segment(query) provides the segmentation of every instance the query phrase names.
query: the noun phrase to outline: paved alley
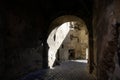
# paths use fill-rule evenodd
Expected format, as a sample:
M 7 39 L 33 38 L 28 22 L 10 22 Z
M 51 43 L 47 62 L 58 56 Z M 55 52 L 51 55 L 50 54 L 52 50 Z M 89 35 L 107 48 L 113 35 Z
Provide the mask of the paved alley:
M 95 80 L 93 79 L 92 78 L 88 73 L 87 68 L 87 64 L 86 62 L 88 61 L 82 60 L 70 60 L 72 61 L 67 61 L 62 63 L 58 66 L 56 66 L 52 69 L 38 71 L 30 74 L 26 76 L 23 78 L 21 79 L 24 80 Z

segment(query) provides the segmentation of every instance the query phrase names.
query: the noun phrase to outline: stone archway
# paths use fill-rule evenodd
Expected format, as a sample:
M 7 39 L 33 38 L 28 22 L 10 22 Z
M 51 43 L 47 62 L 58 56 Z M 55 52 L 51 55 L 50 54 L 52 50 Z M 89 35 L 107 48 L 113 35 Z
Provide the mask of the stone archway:
M 58 50 L 62 45 L 63 48 L 62 42 L 63 44 L 63 42 L 67 36 L 71 29 L 82 30 L 80 31 L 84 30 L 84 34 L 88 34 L 87 37 L 89 34 L 89 33 L 86 26 L 85 22 L 78 17 L 76 16 L 70 15 L 67 15 L 59 17 L 52 22 L 50 26 L 49 33 L 49 35 L 47 41 L 49 47 L 48 52 L 48 65 L 51 69 L 53 65 L 56 58 L 56 54 Z M 88 48 L 89 50 L 89 46 L 87 46 L 86 51 L 86 53 L 89 53 Z M 71 36 L 74 38 L 80 39 L 79 38 L 78 36 L 78 38 L 75 36 Z M 88 40 L 87 42 L 89 42 Z M 88 56 L 87 57 L 88 59 Z

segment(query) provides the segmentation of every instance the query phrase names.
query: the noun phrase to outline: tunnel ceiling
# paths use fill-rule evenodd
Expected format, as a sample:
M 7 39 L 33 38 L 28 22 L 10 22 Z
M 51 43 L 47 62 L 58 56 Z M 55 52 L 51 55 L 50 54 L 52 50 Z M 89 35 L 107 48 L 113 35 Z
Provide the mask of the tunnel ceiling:
M 23 0 L 15 0 L 11 1 L 11 0 L 10 1 L 4 0 L 2 0 L 2 5 L 8 9 L 12 9 L 16 11 L 21 12 L 21 11 L 24 12 L 39 13 L 43 12 L 44 14 L 50 16 L 55 14 L 59 12 L 65 12 L 63 11 L 74 12 L 78 12 L 82 14 L 80 15 L 89 16 L 90 16 L 92 11 L 92 0 L 39 0 L 39 3 L 38 0 L 29 0 L 31 1 Z
M 36 0 L 29 0 L 31 1 L 25 0 L 1 0 L 0 2 L 1 10 L 3 10 L 3 12 L 7 13 L 9 12 L 15 15 L 20 16 L 21 19 L 24 15 L 25 17 L 27 16 L 28 21 L 29 19 L 33 20 L 34 23 L 37 20 L 34 20 L 40 16 L 45 20 L 43 21 L 46 27 L 41 27 L 41 31 L 46 32 L 46 30 L 48 30 L 50 25 L 52 21 L 58 17 L 65 15 L 74 15 L 78 17 L 79 17 L 84 20 L 86 24 L 88 27 L 89 23 L 92 23 L 92 10 L 93 0 L 38 0 L 40 1 Z M 89 29 L 92 27 L 88 28 Z

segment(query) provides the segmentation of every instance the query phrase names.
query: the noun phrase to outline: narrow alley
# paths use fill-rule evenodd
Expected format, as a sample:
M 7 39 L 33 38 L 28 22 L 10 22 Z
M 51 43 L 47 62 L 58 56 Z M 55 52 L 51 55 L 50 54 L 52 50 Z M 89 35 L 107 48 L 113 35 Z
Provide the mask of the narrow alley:
M 120 80 L 120 0 L 28 0 L 0 0 L 0 80 Z
M 85 60 L 68 60 L 70 61 L 66 61 L 57 66 L 53 67 L 53 69 L 43 70 L 38 71 L 33 73 L 31 73 L 20 80 L 95 80 L 88 74 L 87 69 L 87 61 Z

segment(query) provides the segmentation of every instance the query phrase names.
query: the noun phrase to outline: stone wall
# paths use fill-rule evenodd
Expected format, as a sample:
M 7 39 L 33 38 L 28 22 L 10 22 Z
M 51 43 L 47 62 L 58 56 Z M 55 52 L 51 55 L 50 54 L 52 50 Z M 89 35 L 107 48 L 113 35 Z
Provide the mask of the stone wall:
M 5 65 L 4 64 L 5 60 L 4 55 L 5 57 L 4 52 L 4 26 L 3 15 L 4 14 L 0 13 L 0 78 L 2 78 L 4 70 Z
M 94 55 L 98 54 L 97 55 L 95 58 L 95 62 L 94 66 L 96 70 L 97 68 L 97 73 L 95 73 L 97 80 L 107 80 L 111 77 L 110 76 L 109 74 L 113 74 L 115 67 L 114 57 L 115 55 L 117 45 L 116 44 L 116 32 L 115 28 L 116 20 L 114 10 L 116 10 L 116 8 L 114 8 L 114 4 L 115 5 L 113 1 L 117 1 L 115 0 L 106 1 L 104 0 L 97 0 L 95 1 L 94 12 L 93 24 L 94 28 Z
M 28 13 L 21 12 L 21 14 L 17 13 L 19 12 L 15 12 L 12 10 L 8 10 L 6 11 L 5 12 L 5 38 L 4 43 L 5 61 L 5 68 L 4 75 L 6 75 L 6 77 L 5 78 L 14 80 L 14 79 L 26 74 L 30 72 L 35 70 L 42 69 L 42 65 L 43 59 L 42 61 L 43 45 L 43 39 L 42 35 L 45 35 L 42 32 L 43 29 L 41 28 L 43 25 L 43 18 L 40 14 L 35 16 L 29 15 L 26 14 Z
M 59 47 L 60 60 L 63 61 L 69 60 L 69 56 L 70 56 L 69 50 L 72 49 L 74 50 L 74 54 L 73 59 L 86 59 L 86 48 L 88 48 L 88 34 L 86 34 L 86 30 L 83 29 L 79 30 L 75 29 L 73 30 L 71 29 L 64 40 L 60 48 Z M 85 25 L 82 27 L 87 27 Z
M 47 40 L 48 46 L 49 44 L 48 57 L 48 63 L 50 68 L 52 68 L 53 65 L 55 61 L 56 57 L 56 55 L 57 51 L 63 42 L 68 33 L 70 29 L 69 27 L 70 23 L 68 22 L 66 23 L 64 23 L 60 26 L 59 26 L 52 31 L 49 36 Z

